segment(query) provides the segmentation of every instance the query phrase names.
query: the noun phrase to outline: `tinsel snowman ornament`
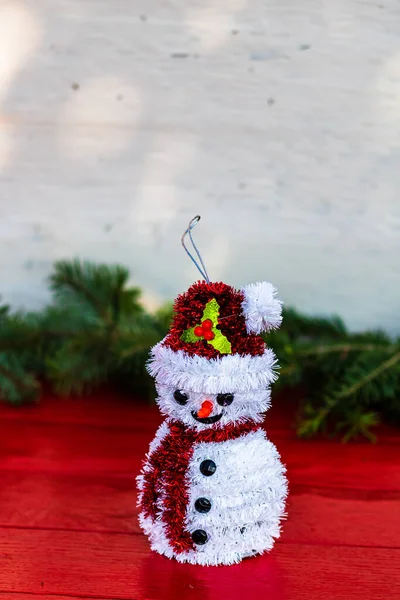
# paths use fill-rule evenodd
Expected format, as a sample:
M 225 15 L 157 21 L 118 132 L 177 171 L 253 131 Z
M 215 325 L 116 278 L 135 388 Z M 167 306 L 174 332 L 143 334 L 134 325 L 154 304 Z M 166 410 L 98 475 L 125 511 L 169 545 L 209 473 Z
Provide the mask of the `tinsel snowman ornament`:
M 148 368 L 156 383 L 158 406 L 166 418 L 159 428 L 151 444 L 141 473 L 137 479 L 139 493 L 138 500 L 140 525 L 150 540 L 151 548 L 159 553 L 182 562 L 205 565 L 228 565 L 240 562 L 243 558 L 269 551 L 280 533 L 280 521 L 284 515 L 287 484 L 279 454 L 261 426 L 270 404 L 270 386 L 277 376 L 277 362 L 273 351 L 266 345 L 260 333 L 279 327 L 281 320 L 281 303 L 272 284 L 266 282 L 251 284 L 237 290 L 222 282 L 210 282 L 198 253 L 202 268 L 198 268 L 206 280 L 197 282 L 175 300 L 173 321 L 167 336 L 152 349 Z M 194 218 L 186 233 L 190 231 L 199 218 Z

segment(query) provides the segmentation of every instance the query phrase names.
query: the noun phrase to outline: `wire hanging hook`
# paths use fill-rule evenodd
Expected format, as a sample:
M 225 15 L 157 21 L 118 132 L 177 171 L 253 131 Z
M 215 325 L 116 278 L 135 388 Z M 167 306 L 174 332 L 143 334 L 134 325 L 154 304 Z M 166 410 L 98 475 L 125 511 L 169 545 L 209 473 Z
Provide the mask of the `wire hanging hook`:
M 191 231 L 200 220 L 202 216 L 196 215 L 189 223 L 187 228 L 183 234 L 181 240 L 182 245 L 186 252 L 201 274 L 204 279 L 208 284 L 210 282 L 203 260 L 199 251 L 193 239 Z M 190 252 L 186 246 L 185 241 L 186 235 L 189 235 L 190 240 L 200 262 L 200 265 Z

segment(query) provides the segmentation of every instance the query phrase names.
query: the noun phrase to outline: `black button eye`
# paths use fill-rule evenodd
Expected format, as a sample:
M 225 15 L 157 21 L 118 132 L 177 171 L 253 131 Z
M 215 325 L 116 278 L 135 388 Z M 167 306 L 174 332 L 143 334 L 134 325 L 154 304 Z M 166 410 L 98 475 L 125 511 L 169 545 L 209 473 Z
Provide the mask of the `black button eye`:
M 218 394 L 217 397 L 217 403 L 221 406 L 227 406 L 229 405 L 233 402 L 234 396 L 235 395 L 227 393 L 229 394 Z
M 188 400 L 188 396 L 186 393 L 179 390 L 176 390 L 174 393 L 174 398 L 178 404 L 183 405 L 185 405 L 186 404 Z

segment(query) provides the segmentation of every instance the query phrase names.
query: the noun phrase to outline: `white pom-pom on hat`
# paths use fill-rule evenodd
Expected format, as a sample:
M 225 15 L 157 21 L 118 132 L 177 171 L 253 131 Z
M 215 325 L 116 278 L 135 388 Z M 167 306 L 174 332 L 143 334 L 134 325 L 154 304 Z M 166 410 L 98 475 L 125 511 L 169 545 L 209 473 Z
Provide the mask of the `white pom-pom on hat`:
M 262 332 L 277 328 L 281 325 L 282 319 L 282 301 L 277 298 L 277 290 L 270 282 L 258 282 L 243 287 L 241 291 L 244 293 L 245 298 L 242 304 L 242 308 L 246 323 L 247 332 L 259 334 Z

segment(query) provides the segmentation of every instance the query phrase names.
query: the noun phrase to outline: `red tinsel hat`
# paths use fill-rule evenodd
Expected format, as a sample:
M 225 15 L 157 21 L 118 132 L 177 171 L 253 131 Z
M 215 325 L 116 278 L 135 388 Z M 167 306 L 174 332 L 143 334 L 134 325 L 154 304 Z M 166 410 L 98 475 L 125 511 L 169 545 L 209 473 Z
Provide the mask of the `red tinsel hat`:
M 228 393 L 241 390 L 259 389 L 268 385 L 276 378 L 276 359 L 274 353 L 266 345 L 260 333 L 280 326 L 282 302 L 276 298 L 276 290 L 272 284 L 265 282 L 247 285 L 239 291 L 222 282 L 216 283 L 210 282 L 202 260 L 191 236 L 191 230 L 199 220 L 199 215 L 191 221 L 182 239 L 183 246 L 205 279 L 192 285 L 186 293 L 179 295 L 175 301 L 172 325 L 166 337 L 152 349 L 148 369 L 159 383 L 177 388 L 210 393 Z M 201 267 L 186 248 L 184 238 L 188 233 L 200 261 Z
M 238 291 L 224 283 L 212 283 L 199 281 L 191 286 L 186 293 L 182 294 L 175 300 L 173 321 L 169 333 L 163 341 L 163 345 L 176 351 L 180 350 L 191 356 L 195 355 L 209 358 L 218 358 L 227 354 L 249 354 L 253 356 L 262 355 L 265 350 L 265 344 L 261 336 L 247 331 L 245 316 L 242 305 L 245 300 L 244 291 Z

